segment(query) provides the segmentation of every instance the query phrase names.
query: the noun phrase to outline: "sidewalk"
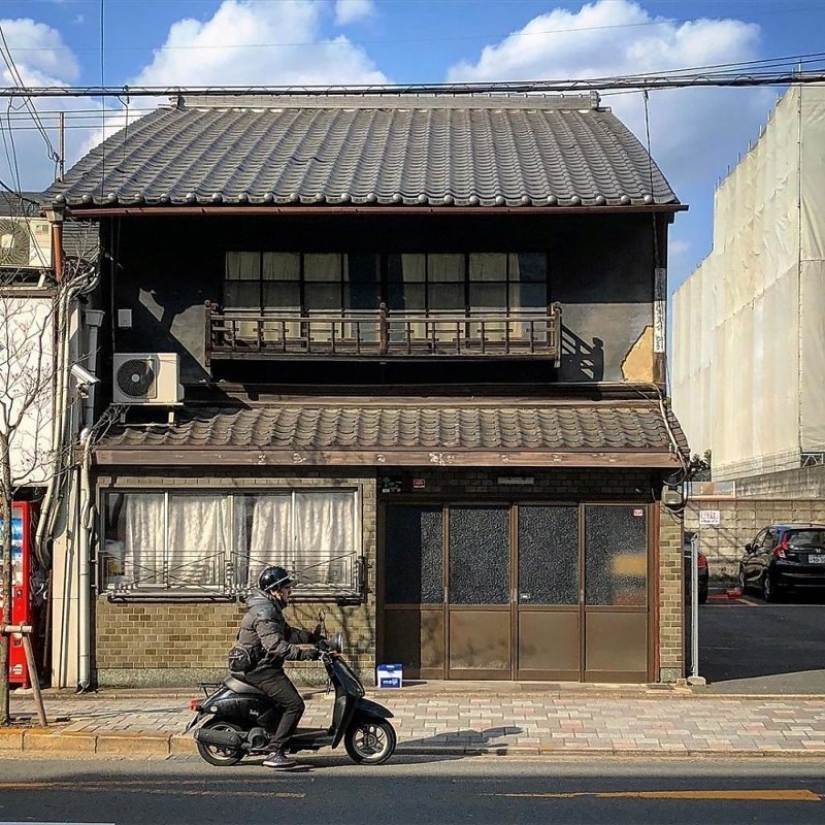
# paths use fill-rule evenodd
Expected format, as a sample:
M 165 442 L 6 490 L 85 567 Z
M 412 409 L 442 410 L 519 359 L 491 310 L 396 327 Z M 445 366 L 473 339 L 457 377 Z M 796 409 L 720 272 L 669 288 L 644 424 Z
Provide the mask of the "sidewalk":
M 395 690 L 368 690 L 368 696 L 391 709 L 398 737 L 398 753 L 557 755 L 679 756 L 825 756 L 825 696 L 743 696 L 695 695 L 688 688 L 605 687 L 577 685 L 566 687 L 531 684 L 485 683 L 428 683 Z M 0 730 L 0 756 L 16 753 L 111 755 L 160 758 L 196 753 L 194 740 L 183 732 L 192 715 L 188 701 L 199 696 L 198 688 L 166 690 L 106 690 L 97 694 L 81 695 L 45 691 L 44 695 L 49 728 L 38 728 L 34 703 L 30 696 L 12 695 L 12 712 L 19 720 L 30 717 L 29 725 Z M 302 726 L 327 726 L 331 717 L 331 697 L 315 689 L 305 690 L 306 710 Z

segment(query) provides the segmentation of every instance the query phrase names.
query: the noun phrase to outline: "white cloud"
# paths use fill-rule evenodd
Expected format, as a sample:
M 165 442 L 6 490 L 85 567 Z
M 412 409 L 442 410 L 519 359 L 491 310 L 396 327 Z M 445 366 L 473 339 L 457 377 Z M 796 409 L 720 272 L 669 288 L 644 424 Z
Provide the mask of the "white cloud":
M 447 77 L 450 82 L 510 80 L 560 80 L 657 73 L 678 69 L 744 62 L 759 59 L 760 27 L 733 19 L 699 19 L 683 22 L 649 13 L 640 4 L 626 0 L 598 0 L 574 12 L 558 8 L 536 17 L 498 43 L 484 47 L 475 61 L 463 60 L 449 69 Z M 709 192 L 758 131 L 772 104 L 775 93 L 764 89 L 695 88 L 650 92 L 648 111 L 652 155 L 676 192 L 684 200 L 698 190 Z M 685 261 L 692 255 L 705 255 L 712 220 L 706 209 L 677 217 L 670 242 L 685 242 L 674 258 Z M 643 95 L 638 93 L 601 93 L 602 105 L 610 107 L 641 141 L 646 144 L 646 115 Z M 703 232 L 707 238 L 686 242 L 684 235 L 696 237 Z M 696 225 L 700 219 L 706 226 L 700 231 Z
M 76 80 L 79 75 L 79 67 L 73 54 L 65 44 L 60 33 L 55 29 L 31 19 L 0 19 L 0 25 L 16 65 L 26 85 L 62 85 Z M 17 86 L 17 81 L 13 80 L 7 66 L 3 63 L 1 76 L 3 85 Z
M 335 5 L 335 23 L 342 26 L 370 16 L 376 11 L 373 0 L 336 0 Z
M 13 189 L 37 190 L 50 185 L 56 173 L 56 165 L 48 154 L 59 147 L 57 111 L 68 112 L 67 123 L 71 123 L 71 112 L 95 107 L 88 100 L 69 98 L 32 98 L 29 103 L 36 111 L 49 144 L 37 128 L 33 117 L 22 99 L 16 98 L 4 102 L 0 115 L 3 139 L 0 145 L 0 180 Z M 28 18 L 18 19 L 1 19 L 0 24 L 20 78 L 25 86 L 66 86 L 76 81 L 80 73 L 77 60 L 57 30 Z M 83 138 L 74 130 L 66 129 L 66 156 L 76 157 Z M 0 86 L 16 86 L 20 84 L 3 62 L 0 72 Z
M 155 51 L 153 61 L 127 83 L 131 86 L 250 86 L 347 84 L 375 84 L 388 82 L 386 76 L 376 68 L 364 51 L 342 35 L 329 39 L 321 36 L 321 24 L 329 6 L 319 0 L 283 0 L 277 3 L 264 0 L 225 0 L 208 20 L 182 19 L 171 26 L 163 45 Z M 121 109 L 108 118 L 105 129 L 90 136 L 82 150 L 86 152 L 99 143 L 105 131 L 106 138 L 125 125 L 126 114 Z M 137 101 L 143 109 L 167 100 L 144 98 Z
M 321 25 L 327 5 L 316 0 L 285 0 L 275 3 L 258 0 L 225 0 L 211 18 L 204 22 L 192 19 L 181 20 L 171 27 L 165 43 L 155 53 L 153 60 L 129 85 L 212 85 L 221 86 L 244 85 L 302 85 L 333 83 L 370 84 L 387 82 L 386 78 L 362 49 L 342 35 L 332 38 L 322 37 Z

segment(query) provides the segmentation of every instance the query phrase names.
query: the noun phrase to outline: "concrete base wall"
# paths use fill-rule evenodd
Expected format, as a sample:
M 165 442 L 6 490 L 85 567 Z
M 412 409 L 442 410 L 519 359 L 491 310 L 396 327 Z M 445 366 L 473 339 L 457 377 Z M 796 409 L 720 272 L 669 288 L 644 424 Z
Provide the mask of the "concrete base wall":
M 825 523 L 825 498 L 819 500 L 778 498 L 760 499 L 731 498 L 702 498 L 689 501 L 685 514 L 685 530 L 698 532 L 699 548 L 708 558 L 711 581 L 736 581 L 739 559 L 743 556 L 745 544 L 751 541 L 762 528 L 773 523 L 797 522 L 804 523 L 812 522 Z M 700 515 L 704 510 L 706 519 L 719 513 L 719 526 L 700 523 Z
M 825 466 L 820 465 L 743 478 L 736 480 L 736 496 L 743 498 L 801 499 L 806 500 L 825 499 Z

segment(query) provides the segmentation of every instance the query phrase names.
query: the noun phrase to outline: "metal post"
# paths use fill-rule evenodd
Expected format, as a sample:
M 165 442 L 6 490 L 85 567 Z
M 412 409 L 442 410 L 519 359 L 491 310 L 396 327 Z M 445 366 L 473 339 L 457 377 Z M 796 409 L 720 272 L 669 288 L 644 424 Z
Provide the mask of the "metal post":
M 698 539 L 696 533 L 691 539 L 691 613 L 692 617 L 691 626 L 691 676 L 695 678 L 699 676 L 699 667 L 698 663 L 699 649 L 699 604 L 698 581 Z

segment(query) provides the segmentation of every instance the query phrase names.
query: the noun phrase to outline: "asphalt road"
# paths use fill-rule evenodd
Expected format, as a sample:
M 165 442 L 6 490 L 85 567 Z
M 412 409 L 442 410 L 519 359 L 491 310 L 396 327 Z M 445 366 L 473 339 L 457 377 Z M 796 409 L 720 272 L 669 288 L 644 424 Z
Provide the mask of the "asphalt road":
M 118 825 L 210 825 L 258 825 L 262 823 L 380 823 L 428 825 L 458 823 L 609 823 L 616 825 L 644 822 L 693 823 L 818 825 L 825 820 L 825 772 L 820 762 L 719 761 L 569 760 L 498 758 L 400 758 L 377 768 L 353 766 L 339 758 L 317 757 L 306 760 L 312 766 L 303 773 L 279 774 L 257 765 L 227 769 L 213 768 L 191 756 L 161 762 L 0 760 L 0 822 L 111 823 Z
M 743 599 L 729 600 L 713 592 L 709 601 L 699 609 L 699 674 L 709 682 L 703 690 L 710 693 L 793 694 L 825 694 L 825 596 L 821 593 L 801 594 L 788 603 L 767 604 L 759 597 L 750 593 Z

